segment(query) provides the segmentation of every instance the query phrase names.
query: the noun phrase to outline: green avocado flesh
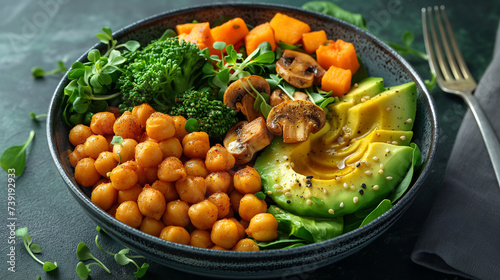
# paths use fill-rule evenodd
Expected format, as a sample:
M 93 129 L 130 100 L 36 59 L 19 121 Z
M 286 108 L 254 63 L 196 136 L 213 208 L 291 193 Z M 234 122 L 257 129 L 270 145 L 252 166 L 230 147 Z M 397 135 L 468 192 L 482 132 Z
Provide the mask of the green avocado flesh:
M 382 78 L 369 77 L 363 80 L 337 102 L 329 105 L 326 124 L 319 132 L 310 135 L 309 139 L 301 143 L 285 144 L 281 137 L 276 137 L 257 159 L 254 166 L 261 176 L 264 190 L 281 208 L 294 214 L 315 217 L 339 217 L 369 207 L 376 205 L 392 191 L 406 174 L 411 164 L 413 151 L 409 145 L 413 134 L 412 129 L 416 111 L 417 90 L 413 82 L 385 89 Z

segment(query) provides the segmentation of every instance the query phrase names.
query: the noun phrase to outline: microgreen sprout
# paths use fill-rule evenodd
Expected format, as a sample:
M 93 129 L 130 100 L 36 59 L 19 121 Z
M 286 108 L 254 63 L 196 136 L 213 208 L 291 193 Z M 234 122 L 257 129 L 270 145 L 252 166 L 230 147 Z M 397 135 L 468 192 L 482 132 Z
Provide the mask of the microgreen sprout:
M 113 136 L 112 141 L 111 140 L 110 144 L 115 145 L 121 145 L 123 148 L 123 144 L 124 140 L 121 136 L 115 136 L 117 135 Z
M 33 112 L 29 112 L 31 113 L 29 114 L 32 119 L 36 122 L 37 122 L 41 119 L 39 118 L 47 117 L 47 114 L 37 114 Z
M 67 71 L 67 69 L 62 61 L 58 61 L 58 65 L 57 68 L 54 69 L 49 71 L 46 71 L 40 67 L 33 67 L 31 70 L 33 77 L 38 78 L 42 78 L 46 76 L 53 75 L 59 73 L 63 73 Z
M 57 267 L 57 263 L 55 262 L 44 262 L 37 258 L 34 254 L 42 253 L 41 252 L 41 247 L 37 244 L 32 243 L 32 239 L 30 235 L 29 236 L 27 227 L 22 227 L 24 228 L 20 228 L 15 231 L 15 235 L 22 238 L 24 246 L 32 258 L 43 266 L 43 270 L 47 272 L 54 271 Z
M 111 273 L 111 271 L 98 259 L 94 256 L 92 254 L 86 244 L 82 242 L 80 242 L 77 247 L 77 257 L 81 260 L 77 265 L 76 269 L 77 273 L 82 279 L 86 279 L 90 274 L 91 270 L 89 267 L 92 265 L 96 265 L 104 269 L 106 272 Z M 86 265 L 83 262 L 88 260 L 94 260 L 95 262 L 90 263 Z
M 0 157 L 0 165 L 6 172 L 11 173 L 13 169 L 15 176 L 20 176 L 24 173 L 26 160 L 26 149 L 33 139 L 35 135 L 35 131 L 31 130 L 28 138 L 26 142 L 22 145 L 16 146 L 12 146 L 8 148 L 4 151 Z

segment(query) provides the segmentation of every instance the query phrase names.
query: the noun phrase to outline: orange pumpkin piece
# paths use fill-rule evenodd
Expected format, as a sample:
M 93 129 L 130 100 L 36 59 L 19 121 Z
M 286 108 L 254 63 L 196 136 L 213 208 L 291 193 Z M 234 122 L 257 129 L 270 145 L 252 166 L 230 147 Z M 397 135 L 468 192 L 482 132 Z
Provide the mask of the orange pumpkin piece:
M 211 32 L 214 42 L 225 42 L 227 45 L 232 44 L 233 46 L 242 41 L 249 32 L 248 28 L 245 22 L 242 18 L 234 18 L 216 27 L 212 28 Z
M 270 24 L 274 31 L 275 39 L 276 43 L 277 42 L 281 41 L 288 44 L 295 44 L 299 42 L 302 38 L 302 34 L 311 31 L 310 26 L 306 23 L 295 18 L 286 15 L 281 13 L 276 13 L 274 17 L 271 19 Z
M 319 47 L 316 51 L 317 61 L 324 69 L 328 69 L 331 65 L 344 69 L 350 69 L 351 73 L 355 73 L 359 68 L 360 66 L 354 46 L 352 43 L 346 42 L 338 38 L 336 41 L 329 40 L 324 44 Z
M 194 43 L 202 50 L 208 47 L 210 52 L 210 54 L 215 54 L 215 50 L 213 49 L 213 45 L 214 41 L 211 32 L 210 26 L 208 22 L 205 22 L 201 23 L 197 23 L 192 29 L 189 34 L 188 34 L 183 38 L 185 41 Z
M 321 89 L 325 91 L 332 91 L 332 96 L 342 96 L 347 93 L 350 89 L 351 85 L 352 74 L 351 70 L 347 69 L 343 69 L 335 66 L 330 66 L 324 75 L 321 82 Z
M 326 33 L 324 30 L 318 30 L 320 31 L 315 31 L 302 34 L 302 38 L 303 48 L 306 52 L 310 53 L 314 53 L 319 47 L 328 41 Z
M 265 42 L 269 42 L 273 51 L 274 51 L 276 47 L 276 43 L 273 30 L 270 24 L 266 22 L 255 27 L 251 30 L 249 32 L 245 37 L 245 44 L 247 55 L 251 54 L 261 43 Z
M 182 24 L 176 25 L 176 30 L 178 35 L 183 34 L 189 34 L 196 25 L 200 24 L 198 23 L 184 23 L 186 24 Z

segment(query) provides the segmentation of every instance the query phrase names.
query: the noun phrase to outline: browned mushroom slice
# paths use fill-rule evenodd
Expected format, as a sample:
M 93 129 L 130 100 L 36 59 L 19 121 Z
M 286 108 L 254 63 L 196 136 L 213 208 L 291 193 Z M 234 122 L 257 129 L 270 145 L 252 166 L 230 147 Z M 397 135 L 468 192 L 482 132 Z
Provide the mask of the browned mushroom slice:
M 283 136 L 283 141 L 286 143 L 302 142 L 308 139 L 310 133 L 316 133 L 325 125 L 326 115 L 323 109 L 309 101 L 297 100 L 292 101 L 286 101 L 272 108 L 267 119 L 267 127 L 274 135 Z
M 270 87 L 267 81 L 263 77 L 255 75 L 251 75 L 242 78 L 230 84 L 226 90 L 224 94 L 223 101 L 227 106 L 238 112 L 241 110 L 244 115 L 246 116 L 247 120 L 251 121 L 257 117 L 261 116 L 261 114 L 253 110 L 253 102 L 256 100 L 247 92 L 250 91 L 253 95 L 253 91 L 252 87 L 259 92 L 263 92 L 269 95 L 270 93 Z M 251 102 L 251 106 L 249 105 Z
M 290 98 L 282 89 L 278 88 L 279 89 L 274 90 L 271 95 L 270 98 L 270 105 L 273 107 L 283 102 L 292 100 Z M 305 93 L 299 91 L 295 91 L 293 96 L 295 101 L 296 100 L 301 100 L 310 101 L 309 96 Z
M 241 165 L 250 162 L 254 156 L 254 154 L 270 144 L 272 140 L 273 135 L 269 133 L 264 117 L 259 117 L 251 122 L 243 121 L 238 123 L 227 132 L 223 143 L 227 150 L 234 156 L 237 163 Z
M 314 84 L 319 85 L 321 84 L 321 79 L 326 71 L 320 66 L 314 58 L 307 54 L 291 50 L 285 50 L 281 58 L 276 62 L 276 71 L 286 81 L 297 88 L 306 88 L 310 87 Z

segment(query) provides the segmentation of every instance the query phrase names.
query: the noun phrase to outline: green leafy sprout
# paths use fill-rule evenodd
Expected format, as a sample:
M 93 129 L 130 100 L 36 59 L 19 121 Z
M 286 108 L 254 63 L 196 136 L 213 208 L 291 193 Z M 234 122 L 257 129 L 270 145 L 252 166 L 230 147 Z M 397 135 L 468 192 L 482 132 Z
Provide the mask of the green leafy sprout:
M 65 66 L 63 61 L 58 61 L 57 67 L 55 69 L 48 71 L 46 71 L 40 67 L 36 66 L 31 69 L 31 74 L 36 78 L 42 78 L 46 76 L 54 75 L 59 73 L 63 73 L 67 71 L 67 69 Z
M 0 164 L 3 170 L 5 170 L 8 174 L 13 169 L 15 176 L 20 176 L 24 173 L 26 161 L 26 150 L 27 148 L 34 138 L 35 134 L 35 130 L 31 130 L 28 138 L 23 145 L 12 146 L 8 148 L 4 151 L 0 157 Z
M 32 239 L 30 235 L 28 233 L 28 228 L 26 227 L 22 227 L 24 228 L 20 228 L 15 231 L 15 235 L 22 238 L 24 246 L 32 258 L 43 266 L 43 270 L 47 272 L 53 271 L 53 270 L 57 269 L 57 263 L 55 262 L 44 262 L 37 258 L 34 254 L 38 254 L 41 253 L 41 247 L 37 244 L 32 243 Z
M 90 275 L 91 271 L 90 266 L 95 264 L 103 269 L 108 273 L 112 272 L 98 259 L 90 252 L 90 250 L 85 243 L 82 242 L 77 245 L 77 256 L 80 260 L 76 266 L 76 271 L 79 277 L 83 279 L 87 279 Z M 142 256 L 132 256 L 128 255 L 131 249 L 125 248 L 116 253 L 112 253 L 102 248 L 98 241 L 99 234 L 95 238 L 95 243 L 98 248 L 103 252 L 109 255 L 112 255 L 117 263 L 124 266 L 130 263 L 134 264 L 137 269 L 137 271 L 133 273 L 136 278 L 140 278 L 144 276 L 147 271 L 149 267 L 149 263 L 144 263 L 140 266 L 132 259 L 145 258 Z M 87 264 L 83 263 L 89 260 L 93 260 L 94 262 Z M 101 231 L 100 227 L 95 228 L 100 232 Z

